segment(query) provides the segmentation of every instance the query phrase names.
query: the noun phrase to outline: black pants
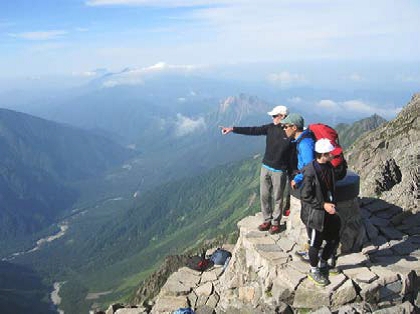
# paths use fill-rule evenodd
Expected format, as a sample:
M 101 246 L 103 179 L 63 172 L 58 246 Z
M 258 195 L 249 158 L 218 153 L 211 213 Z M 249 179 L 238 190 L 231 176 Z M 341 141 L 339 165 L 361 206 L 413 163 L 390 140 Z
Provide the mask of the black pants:
M 324 221 L 324 228 L 322 232 L 315 229 L 307 228 L 308 235 L 310 240 L 309 256 L 310 262 L 311 267 L 317 267 L 319 260 L 319 251 L 321 247 L 324 240 L 327 242 L 322 252 L 321 259 L 325 261 L 329 259 L 335 252 L 339 244 L 340 238 L 339 233 L 340 235 L 341 220 L 337 214 L 333 215 L 326 213 Z

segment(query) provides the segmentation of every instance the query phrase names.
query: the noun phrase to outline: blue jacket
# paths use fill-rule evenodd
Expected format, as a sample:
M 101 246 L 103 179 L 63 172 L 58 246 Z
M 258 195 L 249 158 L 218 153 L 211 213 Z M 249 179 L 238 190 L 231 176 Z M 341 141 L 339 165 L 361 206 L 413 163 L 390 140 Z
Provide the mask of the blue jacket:
M 309 129 L 305 129 L 300 136 L 296 139 L 291 142 L 296 143 L 297 157 L 297 167 L 300 172 L 308 163 L 309 164 L 315 157 L 314 148 L 315 142 L 311 133 Z M 303 178 L 303 173 L 299 172 L 293 179 L 298 187 L 302 184 Z

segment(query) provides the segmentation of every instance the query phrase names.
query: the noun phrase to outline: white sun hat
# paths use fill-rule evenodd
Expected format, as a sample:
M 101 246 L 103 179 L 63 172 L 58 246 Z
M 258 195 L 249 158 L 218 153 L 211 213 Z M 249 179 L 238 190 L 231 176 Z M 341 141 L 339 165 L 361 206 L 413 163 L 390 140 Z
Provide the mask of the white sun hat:
M 328 153 L 334 150 L 336 148 L 331 144 L 330 140 L 326 138 L 322 138 L 315 143 L 315 151 L 318 153 Z
M 282 115 L 287 115 L 288 113 L 288 108 L 285 106 L 280 106 L 282 105 L 274 107 L 270 112 L 266 112 L 268 113 L 268 115 L 272 116 L 281 114 Z

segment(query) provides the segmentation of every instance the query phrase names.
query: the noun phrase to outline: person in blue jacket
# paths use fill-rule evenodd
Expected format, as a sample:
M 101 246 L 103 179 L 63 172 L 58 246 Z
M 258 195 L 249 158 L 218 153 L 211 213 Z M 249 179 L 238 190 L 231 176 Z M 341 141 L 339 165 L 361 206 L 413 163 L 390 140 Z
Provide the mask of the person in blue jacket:
M 295 145 L 296 154 L 292 154 L 297 159 L 292 161 L 292 168 L 295 168 L 292 174 L 292 177 L 290 183 L 292 189 L 297 189 L 301 186 L 303 179 L 303 175 L 300 171 L 315 158 L 314 148 L 315 142 L 313 137 L 309 129 L 304 129 L 304 120 L 302 116 L 295 113 L 290 113 L 282 122 L 284 131 L 288 137 L 293 139 L 292 141 Z

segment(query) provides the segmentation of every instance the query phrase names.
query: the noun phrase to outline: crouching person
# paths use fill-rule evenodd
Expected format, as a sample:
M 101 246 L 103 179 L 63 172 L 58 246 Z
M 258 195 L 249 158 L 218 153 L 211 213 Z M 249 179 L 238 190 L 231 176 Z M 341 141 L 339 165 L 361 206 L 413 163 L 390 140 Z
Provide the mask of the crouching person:
M 328 267 L 327 260 L 332 257 L 339 244 L 340 219 L 336 211 L 334 195 L 335 185 L 333 172 L 331 162 L 332 158 L 331 151 L 335 148 L 328 139 L 320 139 L 315 144 L 316 159 L 303 168 L 303 180 L 301 192 L 301 199 L 302 203 L 301 218 L 307 228 L 310 239 L 309 257 L 311 268 L 307 277 L 318 285 L 325 286 L 329 283 L 328 278 Z M 320 256 L 319 258 L 319 252 L 323 241 L 327 241 Z

